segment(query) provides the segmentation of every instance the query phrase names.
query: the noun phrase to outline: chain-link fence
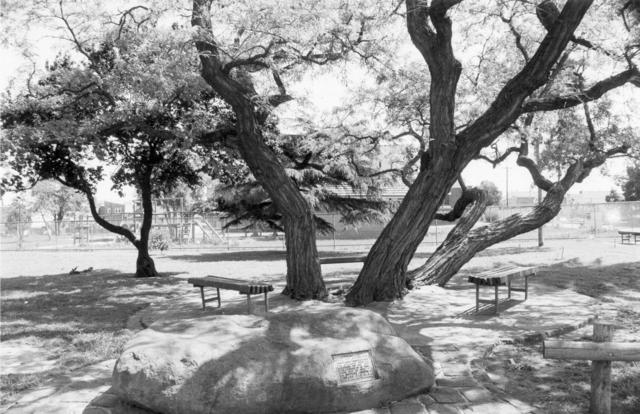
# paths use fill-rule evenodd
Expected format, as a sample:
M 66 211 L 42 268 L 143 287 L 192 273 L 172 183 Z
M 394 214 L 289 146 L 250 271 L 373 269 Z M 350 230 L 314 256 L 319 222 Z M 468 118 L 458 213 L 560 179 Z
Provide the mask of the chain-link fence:
M 221 213 L 200 214 L 173 212 L 154 214 L 151 236 L 151 248 L 156 247 L 163 243 L 170 249 L 190 248 L 225 249 L 284 249 L 284 234 L 259 225 L 250 226 L 236 225 L 225 228 L 228 221 Z M 72 219 L 55 222 L 42 217 L 39 221 L 35 215 L 27 220 L 3 220 L 0 224 L 0 250 L 35 249 L 106 249 L 131 248 L 129 242 L 122 237 L 106 230 L 95 222 L 90 215 L 79 215 Z M 618 202 L 597 204 L 566 204 L 556 218 L 543 227 L 544 239 L 616 238 L 618 229 L 629 229 L 640 230 L 640 202 Z M 365 223 L 354 225 L 342 223 L 338 214 L 322 214 L 322 218 L 333 225 L 334 231 L 327 234 L 318 234 L 318 248 L 331 250 L 348 249 L 367 250 L 383 230 L 385 223 Z M 109 222 L 128 228 L 137 236 L 142 220 L 140 213 L 119 213 L 104 216 Z M 525 213 L 533 207 L 489 207 L 478 225 L 501 219 L 516 213 Z M 432 247 L 443 241 L 453 224 L 435 221 L 423 242 L 423 246 Z M 514 240 L 520 242 L 538 239 L 537 230 L 517 236 Z

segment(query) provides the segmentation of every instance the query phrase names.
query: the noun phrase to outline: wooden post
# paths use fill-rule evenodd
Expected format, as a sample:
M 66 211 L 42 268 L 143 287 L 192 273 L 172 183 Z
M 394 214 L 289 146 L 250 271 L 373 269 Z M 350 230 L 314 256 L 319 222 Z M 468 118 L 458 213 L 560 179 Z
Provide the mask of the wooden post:
M 611 342 L 613 329 L 618 327 L 612 323 L 600 321 L 595 319 L 594 326 L 593 342 L 584 342 L 549 340 L 543 341 L 543 354 L 544 358 L 558 359 L 589 360 L 593 361 L 592 366 L 591 387 L 590 414 L 610 414 L 611 410 L 611 361 L 640 361 L 640 343 L 635 342 L 623 343 Z
M 495 314 L 498 315 L 499 313 L 499 308 L 498 285 L 495 285 Z
M 592 361 L 590 413 L 593 414 L 611 414 L 611 361 Z M 612 340 L 614 325 L 601 322 L 596 320 L 594 323 L 593 342 L 609 342 Z
M 476 283 L 476 313 L 480 312 L 479 311 L 479 284 Z
M 246 295 L 247 296 L 248 314 L 251 314 L 252 312 L 252 307 L 251 296 L 248 292 Z

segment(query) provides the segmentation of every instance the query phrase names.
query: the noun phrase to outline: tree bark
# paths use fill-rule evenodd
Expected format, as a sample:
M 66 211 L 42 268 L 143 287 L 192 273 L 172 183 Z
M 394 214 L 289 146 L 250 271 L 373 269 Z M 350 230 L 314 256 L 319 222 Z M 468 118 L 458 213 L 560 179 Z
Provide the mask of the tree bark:
M 430 171 L 423 171 L 419 174 L 407 193 L 396 213 L 376 241 L 369 253 L 358 278 L 346 297 L 347 303 L 351 305 L 361 305 L 376 301 L 390 301 L 402 297 L 406 288 L 406 271 L 415 251 L 427 233 L 430 223 L 449 190 L 459 175 L 459 171 L 445 168 L 435 168 Z
M 135 235 L 129 230 L 121 226 L 112 224 L 99 215 L 95 204 L 95 200 L 90 190 L 86 189 L 80 190 L 84 192 L 87 198 L 92 216 L 100 226 L 113 233 L 123 236 L 136 247 L 138 252 L 135 277 L 149 277 L 158 276 L 153 259 L 149 256 L 148 245 L 149 235 L 152 222 L 152 204 L 150 186 L 148 192 L 141 191 L 143 204 L 143 223 L 140 231 L 141 235 L 141 239 L 136 239 Z M 150 179 L 146 181 L 150 184 Z
M 387 301 L 402 297 L 405 287 L 407 266 L 427 232 L 430 224 L 448 191 L 465 166 L 509 127 L 520 116 L 525 99 L 546 82 L 552 69 L 590 5 L 590 0 L 568 0 L 554 26 L 546 35 L 536 52 L 519 73 L 506 83 L 487 110 L 459 133 L 455 133 L 454 111 L 457 83 L 461 70 L 460 64 L 453 55 L 451 21 L 447 15 L 448 9 L 460 1 L 434 0 L 430 6 L 418 0 L 406 0 L 407 13 L 406 18 L 408 30 L 413 43 L 423 56 L 431 74 L 430 93 L 430 145 L 423 158 L 420 173 L 408 191 L 398 210 L 374 244 L 354 285 L 346 297 L 347 303 L 354 305 L 365 305 L 372 301 Z
M 150 257 L 148 249 L 149 243 L 149 237 L 153 220 L 153 206 L 151 188 L 151 168 L 148 168 L 143 174 L 140 180 L 140 190 L 143 213 L 142 223 L 140 229 L 140 238 L 134 244 L 138 250 L 138 255 L 136 263 L 136 277 L 153 277 L 158 276 L 153 259 Z
M 204 80 L 233 108 L 237 118 L 236 128 L 240 153 L 256 179 L 268 193 L 283 218 L 287 252 L 287 284 L 283 292 L 293 298 L 301 300 L 308 299 L 324 299 L 327 293 L 321 273 L 316 244 L 316 228 L 311 207 L 304 198 L 279 161 L 276 154 L 266 145 L 261 129 L 262 120 L 267 119 L 263 109 L 257 108 L 255 104 L 258 97 L 248 76 L 234 78 L 231 74 L 226 72 L 213 36 L 210 13 L 211 0 L 194 0 L 193 5 L 192 26 L 199 30 L 196 46 L 199 53 L 202 66 L 201 74 Z
M 423 265 L 408 272 L 407 277 L 412 285 L 421 284 L 430 284 L 439 283 L 442 287 L 470 258 L 461 258 L 458 261 L 458 250 L 462 251 L 461 246 L 466 245 L 468 240 L 468 233 L 477 222 L 485 211 L 487 206 L 488 197 L 485 191 L 478 189 L 472 189 L 466 192 L 471 201 L 466 207 L 455 226 L 449 233 L 446 238 Z
M 147 245 L 139 244 L 137 247 L 138 254 L 136 262 L 136 270 L 135 277 L 139 278 L 148 277 L 155 277 L 159 275 L 155 267 L 155 264 L 152 258 L 150 257 Z
M 486 207 L 486 202 L 478 201 L 472 205 L 470 209 L 465 212 L 458 223 L 439 247 L 428 259 L 425 264 L 409 272 L 408 276 L 411 280 L 413 285 L 436 284 L 443 286 L 469 261 L 479 252 L 491 246 L 516 236 L 536 229 L 550 221 L 559 213 L 566 193 L 575 183 L 583 180 L 593 168 L 583 161 L 578 161 L 569 168 L 564 178 L 548 187 L 546 195 L 542 202 L 526 214 L 515 214 L 497 222 L 471 230 L 473 226 L 480 218 Z

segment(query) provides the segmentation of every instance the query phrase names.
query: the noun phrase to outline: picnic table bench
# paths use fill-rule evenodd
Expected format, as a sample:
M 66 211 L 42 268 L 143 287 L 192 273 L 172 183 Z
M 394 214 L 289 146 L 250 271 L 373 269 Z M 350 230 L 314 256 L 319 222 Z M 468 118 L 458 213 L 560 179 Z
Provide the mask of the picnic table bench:
M 633 244 L 637 244 L 639 239 L 640 239 L 640 230 L 624 230 L 622 229 L 617 231 L 620 235 L 621 239 L 621 244 L 631 244 L 631 239 L 633 235 Z
M 367 258 L 366 254 L 361 256 L 345 256 L 327 257 L 323 257 L 319 258 L 320 264 L 332 264 L 347 263 L 364 262 Z
M 499 314 L 499 286 L 507 286 L 508 290 L 508 298 L 511 298 L 511 292 L 524 292 L 524 301 L 528 296 L 528 277 L 536 274 L 537 267 L 504 266 L 504 267 L 488 270 L 480 273 L 474 276 L 469 276 L 468 281 L 475 284 L 476 290 L 476 312 L 477 314 L 481 303 L 495 304 L 495 314 Z M 494 286 L 494 298 L 490 300 L 488 299 L 480 299 L 480 294 L 479 292 L 480 286 Z M 523 279 L 524 279 L 524 287 L 512 287 L 512 281 L 515 279 Z
M 268 292 L 275 290 L 272 285 L 262 282 L 251 281 L 227 278 L 211 275 L 206 277 L 189 278 L 187 281 L 195 287 L 200 287 L 202 302 L 203 311 L 205 308 L 205 303 L 217 300 L 219 308 L 221 306 L 220 289 L 235 290 L 247 296 L 248 313 L 252 313 L 251 295 L 264 294 L 264 300 L 265 312 L 268 312 Z M 217 292 L 217 296 L 211 298 L 205 299 L 204 291 L 204 287 L 215 287 Z

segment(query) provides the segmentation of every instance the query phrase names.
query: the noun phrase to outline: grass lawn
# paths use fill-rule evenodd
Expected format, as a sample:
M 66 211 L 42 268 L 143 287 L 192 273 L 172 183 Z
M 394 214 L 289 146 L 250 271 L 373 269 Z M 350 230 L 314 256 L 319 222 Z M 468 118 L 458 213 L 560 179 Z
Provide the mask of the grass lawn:
M 541 408 L 542 412 L 567 414 L 587 412 L 589 408 L 591 361 L 549 360 L 542 358 L 541 344 L 519 345 L 499 344 L 486 353 L 484 358 L 474 361 L 473 365 L 486 386 L 497 388 L 512 396 Z M 613 311 L 613 321 L 620 326 L 614 333 L 613 342 L 640 342 L 640 261 L 602 266 L 597 259 L 589 265 L 575 263 L 552 267 L 540 273 L 535 283 L 541 283 L 560 288 L 570 288 L 578 293 L 598 299 L 604 306 Z M 612 413 L 623 414 L 640 414 L 640 362 L 614 362 L 612 364 Z M 565 335 L 558 339 L 578 341 L 591 341 L 593 327 L 590 325 Z
M 3 355 L 19 355 L 14 360 L 14 366 L 3 361 L 3 371 L 0 377 L 1 407 L 11 401 L 18 392 L 28 389 L 82 366 L 117 357 L 126 342 L 134 332 L 127 328 L 127 319 L 153 301 L 173 296 L 180 279 L 168 277 L 148 279 L 134 279 L 132 275 L 109 270 L 100 270 L 75 275 L 61 274 L 38 277 L 15 277 L 1 280 L 1 298 L 2 329 L 0 334 Z M 26 365 L 30 373 L 21 372 Z

